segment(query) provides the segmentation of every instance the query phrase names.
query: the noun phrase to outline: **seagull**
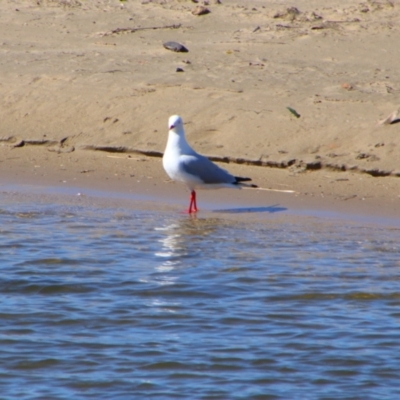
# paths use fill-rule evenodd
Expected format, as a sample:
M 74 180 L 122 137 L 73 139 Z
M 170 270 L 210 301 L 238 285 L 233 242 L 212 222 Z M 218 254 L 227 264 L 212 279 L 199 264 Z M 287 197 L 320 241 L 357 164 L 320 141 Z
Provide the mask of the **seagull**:
M 196 200 L 196 189 L 240 188 L 244 186 L 251 187 L 257 187 L 256 185 L 243 183 L 251 180 L 251 178 L 237 177 L 232 175 L 228 172 L 215 164 L 206 157 L 197 153 L 186 141 L 182 118 L 178 115 L 174 115 L 169 118 L 168 124 L 169 130 L 167 145 L 163 157 L 163 166 L 167 174 L 171 179 L 185 184 L 190 191 L 190 202 L 188 212 L 189 214 L 198 212 Z

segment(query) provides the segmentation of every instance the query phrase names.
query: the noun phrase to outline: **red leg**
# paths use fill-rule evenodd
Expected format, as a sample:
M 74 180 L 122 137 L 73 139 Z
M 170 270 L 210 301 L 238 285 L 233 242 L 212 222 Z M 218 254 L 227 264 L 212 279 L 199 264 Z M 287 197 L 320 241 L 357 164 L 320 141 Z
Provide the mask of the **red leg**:
M 196 193 L 193 189 L 191 192 L 190 199 L 190 203 L 188 211 L 189 214 L 198 211 L 197 207 L 196 198 Z
M 197 212 L 198 210 L 196 200 L 196 193 L 193 189 L 194 206 L 194 212 Z

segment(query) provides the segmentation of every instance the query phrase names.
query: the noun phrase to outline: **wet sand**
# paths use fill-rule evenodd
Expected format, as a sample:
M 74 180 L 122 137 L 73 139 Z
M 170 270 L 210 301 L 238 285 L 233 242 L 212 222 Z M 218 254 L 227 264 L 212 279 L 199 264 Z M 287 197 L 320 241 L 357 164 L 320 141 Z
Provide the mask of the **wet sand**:
M 119 201 L 126 206 L 132 201 L 132 206 L 153 210 L 157 209 L 174 213 L 182 212 L 188 207 L 189 193 L 184 186 L 170 181 L 163 170 L 160 158 L 139 156 L 135 154 L 113 154 L 95 151 L 77 151 L 66 154 L 59 154 L 44 150 L 37 146 L 26 146 L 19 148 L 7 148 L 3 146 L 1 150 L 2 160 L 0 177 L 2 184 L 0 189 L 4 192 L 15 191 L 17 195 L 21 188 L 34 194 L 51 192 L 60 194 L 58 201 L 65 202 L 78 195 L 83 196 L 108 197 L 117 205 Z M 238 189 L 202 190 L 198 192 L 199 215 L 216 210 L 242 214 L 242 218 L 253 218 L 256 213 L 274 213 L 276 209 L 290 214 L 325 215 L 341 215 L 347 218 L 392 218 L 395 225 L 399 225 L 399 195 L 393 196 L 398 187 L 398 178 L 391 177 L 377 178 L 353 172 L 321 171 L 305 172 L 297 174 L 284 169 L 280 169 L 229 164 L 219 164 L 235 174 L 251 176 L 260 189 Z

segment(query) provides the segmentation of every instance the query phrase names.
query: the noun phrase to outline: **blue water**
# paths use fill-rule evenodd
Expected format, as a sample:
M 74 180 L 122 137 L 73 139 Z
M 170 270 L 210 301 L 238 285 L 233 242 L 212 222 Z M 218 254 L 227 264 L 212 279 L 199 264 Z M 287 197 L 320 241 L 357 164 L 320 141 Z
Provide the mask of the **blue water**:
M 0 212 L 0 399 L 395 399 L 400 398 L 400 229 L 321 217 L 293 217 L 282 208 L 276 212 L 263 212 L 251 220 L 221 213 L 201 213 L 195 218 L 172 211 L 157 211 L 113 205 L 94 205 L 97 201 L 72 202 L 13 200 L 5 196 Z

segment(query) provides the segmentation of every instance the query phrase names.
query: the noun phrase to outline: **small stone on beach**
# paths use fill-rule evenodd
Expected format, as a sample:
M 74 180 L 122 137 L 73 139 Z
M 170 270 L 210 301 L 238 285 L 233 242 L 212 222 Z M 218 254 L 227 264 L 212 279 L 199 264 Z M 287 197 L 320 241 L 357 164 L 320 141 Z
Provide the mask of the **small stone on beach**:
M 168 41 L 168 42 L 163 43 L 164 48 L 176 52 L 188 52 L 188 49 L 180 43 L 172 41 Z
M 207 8 L 203 6 L 197 6 L 192 10 L 192 14 L 195 15 L 199 16 L 201 15 L 205 15 L 211 12 L 210 11 L 208 8 Z
M 342 82 L 341 87 L 344 89 L 349 91 L 354 90 L 354 85 L 353 85 L 350 83 L 343 83 Z

